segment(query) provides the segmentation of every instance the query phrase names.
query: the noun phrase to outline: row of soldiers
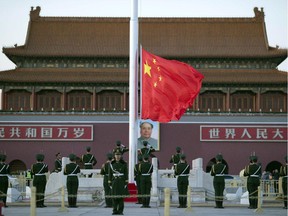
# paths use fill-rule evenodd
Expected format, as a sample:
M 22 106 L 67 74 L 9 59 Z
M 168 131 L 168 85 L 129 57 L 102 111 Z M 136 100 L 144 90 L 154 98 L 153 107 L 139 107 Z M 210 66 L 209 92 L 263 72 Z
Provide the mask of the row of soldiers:
M 249 206 L 248 208 L 252 209 L 256 209 L 258 204 L 258 187 L 260 184 L 261 173 L 262 173 L 260 164 L 258 164 L 258 157 L 255 155 L 251 155 L 249 158 L 249 164 L 244 169 L 244 174 L 247 178 L 247 188 L 249 195 Z M 223 156 L 220 154 L 215 155 L 216 163 L 212 165 L 211 172 L 211 176 L 213 176 L 213 185 L 215 193 L 215 204 L 216 204 L 215 208 L 223 208 L 223 194 L 225 187 L 225 175 L 228 174 L 228 168 L 223 162 Z M 170 158 L 170 163 L 172 163 L 175 170 L 175 174 L 179 176 L 177 181 L 177 185 L 179 194 L 179 202 L 181 207 L 181 195 L 182 195 L 181 191 L 186 195 L 185 187 L 189 185 L 183 183 L 181 188 L 181 179 L 178 171 L 177 170 L 179 163 L 186 163 L 181 160 L 181 151 L 181 147 L 176 147 L 176 154 L 172 155 L 171 160 Z M 284 205 L 283 209 L 287 209 L 287 196 L 288 160 L 286 155 L 285 159 L 285 163 L 280 168 L 280 176 L 282 176 L 282 184 Z
M 260 186 L 260 180 L 262 171 L 261 170 L 261 166 L 258 162 L 258 158 L 255 154 L 249 157 L 249 164 L 244 169 L 244 174 L 247 178 L 247 188 L 249 195 L 249 209 L 257 209 L 258 205 L 258 186 Z M 224 157 L 219 153 L 216 157 L 216 164 L 213 165 L 211 171 L 211 175 L 214 176 L 213 183 L 214 188 L 215 192 L 215 201 L 216 205 L 215 208 L 223 208 L 223 194 L 225 187 L 225 174 L 228 174 L 228 170 L 226 165 L 222 163 Z M 280 171 L 280 176 L 282 176 L 282 186 L 284 199 L 284 209 L 287 209 L 287 181 L 288 175 L 287 170 L 288 166 L 287 155 L 285 158 L 285 164 L 281 166 Z
M 123 214 L 124 205 L 123 198 L 128 195 L 128 169 L 127 164 L 123 159 L 122 155 L 129 150 L 119 141 L 115 142 L 117 146 L 112 153 L 107 154 L 107 162 L 104 163 L 101 169 L 101 173 L 104 177 L 103 185 L 104 184 L 106 207 L 113 207 L 113 214 Z M 144 143 L 145 147 L 138 152 L 138 163 L 134 166 L 135 179 L 138 191 L 138 203 L 141 203 L 143 208 L 149 207 L 150 199 L 150 191 L 152 186 L 151 177 L 153 170 L 153 165 L 150 163 L 149 158 L 155 156 L 151 153 L 155 151 Z M 178 176 L 177 182 L 177 186 L 179 194 L 179 208 L 184 208 L 188 205 L 186 195 L 189 182 L 188 179 L 190 170 L 190 166 L 187 164 L 185 155 L 181 153 L 181 147 L 176 147 L 176 154 L 172 155 L 170 163 L 173 163 L 175 175 Z M 244 170 L 244 176 L 248 176 L 247 183 L 247 187 L 249 194 L 249 208 L 256 209 L 257 205 L 258 186 L 260 185 L 261 166 L 257 163 L 258 159 L 255 155 L 249 157 L 250 163 Z M 44 204 L 44 195 L 46 183 L 46 178 L 45 173 L 48 172 L 48 167 L 44 162 L 44 154 L 37 154 L 36 157 L 37 162 L 32 165 L 31 172 L 34 177 L 32 185 L 36 187 L 37 195 L 37 207 L 46 207 Z M 79 183 L 77 174 L 80 173 L 80 167 L 76 163 L 76 155 L 70 153 L 69 158 L 71 163 L 67 164 L 64 170 L 64 174 L 67 175 L 67 181 L 68 199 L 69 207 L 77 207 L 77 192 Z M 215 191 L 215 196 L 216 208 L 223 208 L 223 192 L 225 188 L 224 174 L 228 174 L 228 169 L 226 165 L 222 163 L 223 159 L 223 155 L 219 154 L 215 156 L 217 162 L 212 166 L 211 175 L 214 176 L 213 184 Z M 7 207 L 6 202 L 6 195 L 8 187 L 8 183 L 9 165 L 5 163 L 6 155 L 0 154 L 0 201 L 4 202 L 4 206 Z M 285 158 L 286 164 L 280 167 L 280 174 L 283 178 L 284 208 L 287 208 L 287 155 Z M 91 169 L 97 162 L 96 158 L 90 153 L 91 148 L 87 147 L 87 153 L 81 157 L 86 169 Z M 55 170 L 57 166 L 62 168 L 62 164 L 55 161 Z

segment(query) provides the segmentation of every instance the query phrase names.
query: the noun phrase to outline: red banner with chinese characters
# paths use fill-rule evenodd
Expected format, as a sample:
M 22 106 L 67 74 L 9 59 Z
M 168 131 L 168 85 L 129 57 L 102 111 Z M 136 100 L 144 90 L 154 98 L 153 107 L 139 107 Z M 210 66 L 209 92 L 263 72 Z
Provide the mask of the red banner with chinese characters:
M 15 140 L 30 141 L 34 140 L 49 141 L 93 141 L 93 125 L 76 125 L 71 124 L 67 125 L 59 125 L 55 124 L 51 125 L 47 124 L 0 124 L 0 140 L 9 140 L 13 141 Z
M 253 142 L 287 142 L 287 126 L 263 125 L 252 125 L 254 126 L 246 125 L 200 125 L 200 141 L 230 141 Z

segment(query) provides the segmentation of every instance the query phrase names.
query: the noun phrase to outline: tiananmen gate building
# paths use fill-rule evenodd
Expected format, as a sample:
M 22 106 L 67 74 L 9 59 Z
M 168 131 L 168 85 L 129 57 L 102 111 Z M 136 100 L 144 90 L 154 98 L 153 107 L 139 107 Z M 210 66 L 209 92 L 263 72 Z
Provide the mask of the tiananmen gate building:
M 111 152 L 117 139 L 128 147 L 129 132 L 129 18 L 89 17 L 48 17 L 40 16 L 40 7 L 31 7 L 30 17 L 25 44 L 3 48 L 3 53 L 16 65 L 15 69 L 0 72 L 0 87 L 2 91 L 2 109 L 0 113 L 0 151 L 4 152 L 14 172 L 28 169 L 35 160 L 35 155 L 40 152 L 45 154 L 45 161 L 52 171 L 56 153 L 60 152 L 64 156 L 74 153 L 79 157 L 85 153 L 86 146 L 90 146 L 98 162 L 95 168 L 99 168 L 106 159 L 106 153 Z M 287 153 L 287 72 L 278 70 L 277 66 L 287 58 L 287 49 L 269 46 L 265 25 L 263 9 L 254 8 L 255 17 L 243 18 L 139 18 L 139 42 L 147 51 L 167 59 L 175 59 L 189 64 L 205 76 L 200 93 L 193 104 L 180 120 L 158 125 L 159 150 L 155 154 L 159 161 L 160 169 L 172 167 L 169 161 L 177 146 L 181 146 L 189 161 L 198 158 L 203 158 L 203 170 L 209 171 L 216 154 L 221 153 L 229 167 L 229 173 L 237 175 L 249 162 L 249 156 L 255 153 L 264 169 L 271 171 L 279 167 Z M 123 157 L 128 161 L 128 153 Z

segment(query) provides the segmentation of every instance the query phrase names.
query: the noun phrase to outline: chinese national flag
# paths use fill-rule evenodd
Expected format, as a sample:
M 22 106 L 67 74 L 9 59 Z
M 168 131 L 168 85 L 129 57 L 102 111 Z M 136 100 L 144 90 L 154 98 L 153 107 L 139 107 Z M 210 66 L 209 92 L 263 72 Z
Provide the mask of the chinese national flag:
M 141 119 L 149 119 L 160 122 L 168 122 L 172 120 L 179 120 L 188 107 L 192 105 L 201 88 L 203 76 L 202 74 L 187 64 L 174 60 L 168 60 L 152 54 L 142 49 L 142 108 Z

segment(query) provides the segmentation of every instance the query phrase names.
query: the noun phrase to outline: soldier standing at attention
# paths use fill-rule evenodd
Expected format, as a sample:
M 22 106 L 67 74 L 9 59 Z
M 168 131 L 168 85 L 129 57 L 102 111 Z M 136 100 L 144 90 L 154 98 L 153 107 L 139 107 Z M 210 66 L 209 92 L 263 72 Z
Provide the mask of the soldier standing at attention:
M 82 160 L 84 164 L 84 169 L 93 169 L 93 165 L 94 167 L 97 163 L 97 161 L 95 157 L 90 153 L 91 149 L 91 147 L 86 147 L 86 154 L 82 155 Z M 91 178 L 93 174 L 89 174 L 88 177 Z
M 169 162 L 172 163 L 173 163 L 173 167 L 175 170 L 175 167 L 180 161 L 181 152 L 180 154 L 181 150 L 181 147 L 176 147 L 176 154 L 172 155 L 172 156 Z
M 127 189 L 128 183 L 128 168 L 127 164 L 122 158 L 122 154 L 120 150 L 119 149 L 113 154 L 115 154 L 115 158 L 110 164 L 109 174 L 108 179 L 109 186 L 111 187 L 111 195 L 116 197 L 112 199 L 113 207 L 113 211 L 112 215 L 123 215 L 124 205 L 124 196 L 129 195 L 128 188 Z
M 150 208 L 149 203 L 150 205 L 150 196 L 152 184 L 151 175 L 153 171 L 153 166 L 149 161 L 149 156 L 150 155 L 146 154 L 143 157 L 143 161 L 139 166 L 139 172 L 141 175 L 140 181 L 141 185 L 141 192 L 143 196 L 142 200 L 142 204 L 141 208 Z
M 280 171 L 280 175 L 282 178 L 282 185 L 283 193 L 284 207 L 282 208 L 287 209 L 287 186 L 288 170 L 287 172 L 288 168 L 288 158 L 286 155 L 285 159 L 285 163 L 287 164 L 281 166 Z
M 180 162 L 176 164 L 174 173 L 175 173 L 176 176 L 178 176 L 177 182 L 177 186 L 179 195 L 179 204 L 178 208 L 186 208 L 187 206 L 187 192 L 189 183 L 188 176 L 189 178 L 190 169 L 190 165 L 188 165 L 185 159 L 186 159 L 186 157 L 183 153 L 180 157 Z
M 77 194 L 79 185 L 78 174 L 79 172 L 80 174 L 80 168 L 76 163 L 76 155 L 72 154 L 69 155 L 70 163 L 66 165 L 64 171 L 64 175 L 67 175 L 66 185 L 68 194 L 68 202 L 69 208 L 77 208 Z
M 249 207 L 247 207 L 251 209 L 255 209 L 257 208 L 258 200 L 258 187 L 260 184 L 260 179 L 262 171 L 261 170 L 261 166 L 257 164 L 258 159 L 257 156 L 250 156 L 250 160 L 253 162 L 249 164 L 249 165 L 245 167 L 244 172 L 244 176 L 248 176 L 247 181 L 247 188 L 249 195 Z
M 46 207 L 44 204 L 44 198 L 46 183 L 46 177 L 45 173 L 49 172 L 48 171 L 48 165 L 47 165 L 43 162 L 45 157 L 43 154 L 37 154 L 36 157 L 37 162 L 33 164 L 31 169 L 31 173 L 33 177 L 33 186 L 36 187 L 36 207 L 41 208 Z
M 8 174 L 10 174 L 10 170 L 9 165 L 5 163 L 6 157 L 6 155 L 2 154 L 0 154 L 0 201 L 3 201 L 4 205 L 4 207 L 9 207 L 6 204 L 7 194 L 9 183 Z
M 106 204 L 105 208 L 109 208 L 112 207 L 112 199 L 110 197 L 106 197 L 111 195 L 111 189 L 108 183 L 108 178 L 110 166 L 110 164 L 113 158 L 113 154 L 112 153 L 108 153 L 107 156 L 107 161 L 102 165 L 101 169 L 100 174 L 104 176 L 103 181 L 103 185 L 105 194 L 105 200 Z
M 223 205 L 223 194 L 225 187 L 225 182 L 224 175 L 229 173 L 228 172 L 227 166 L 222 163 L 223 157 L 221 154 L 217 154 L 215 158 L 216 158 L 216 164 L 213 164 L 212 168 L 211 169 L 211 176 L 214 176 L 213 183 L 215 194 L 215 201 L 216 205 L 215 208 L 224 208 Z
M 138 201 L 136 204 L 142 204 L 141 191 L 141 175 L 139 170 L 140 166 L 140 164 L 141 164 L 143 160 L 142 155 L 138 155 L 138 162 L 139 163 L 135 164 L 134 169 L 134 179 L 136 182 L 137 190 L 137 194 L 141 196 L 139 196 L 137 197 Z
M 55 169 L 53 170 L 57 173 L 62 171 L 62 157 L 60 152 L 59 151 L 56 155 L 56 158 L 54 163 Z
M 126 146 L 121 143 L 122 142 L 118 140 L 117 142 L 116 140 L 116 148 L 113 149 L 113 151 L 114 155 L 116 151 L 120 151 L 122 155 L 126 152 L 130 150 L 126 147 Z

